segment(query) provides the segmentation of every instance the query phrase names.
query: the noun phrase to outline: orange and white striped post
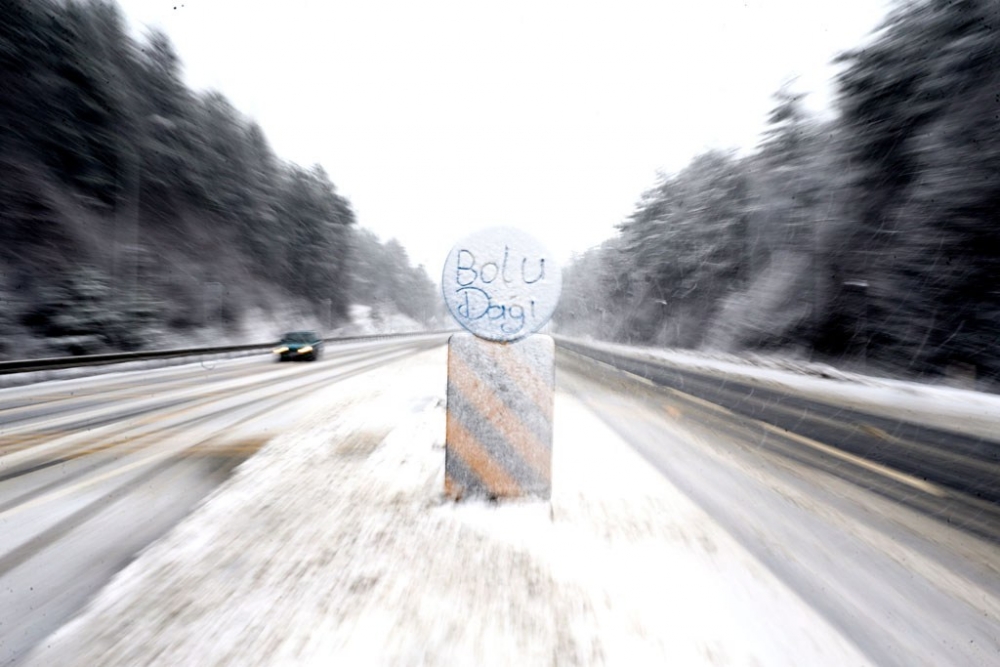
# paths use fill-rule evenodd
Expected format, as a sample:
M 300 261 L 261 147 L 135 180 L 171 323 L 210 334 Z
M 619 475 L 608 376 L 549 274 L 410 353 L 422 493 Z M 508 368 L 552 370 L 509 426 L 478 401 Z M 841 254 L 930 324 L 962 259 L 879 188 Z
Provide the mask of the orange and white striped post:
M 445 491 L 448 496 L 456 499 L 468 496 L 495 498 L 529 496 L 549 497 L 551 493 L 552 429 L 554 382 L 554 345 L 551 336 L 533 335 L 516 342 L 506 343 L 483 340 L 469 334 L 454 334 L 449 341 L 448 362 Z
M 536 241 L 519 231 L 499 227 L 476 234 L 455 245 L 446 262 L 442 283 L 445 299 L 456 320 L 471 333 L 454 334 L 449 340 L 448 363 L 445 494 L 456 500 L 472 497 L 498 498 L 551 497 L 554 373 L 554 344 L 551 337 L 535 333 L 551 316 L 558 301 L 562 278 L 550 255 Z

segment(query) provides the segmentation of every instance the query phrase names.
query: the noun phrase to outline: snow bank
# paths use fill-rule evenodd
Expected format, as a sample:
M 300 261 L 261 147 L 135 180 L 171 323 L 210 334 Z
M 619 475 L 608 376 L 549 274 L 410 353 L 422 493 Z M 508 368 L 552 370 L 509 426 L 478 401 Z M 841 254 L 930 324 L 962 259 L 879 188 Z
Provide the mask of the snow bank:
M 302 427 L 270 442 L 182 524 L 125 568 L 79 616 L 30 654 L 28 665 L 231 665 L 331 664 L 532 665 L 541 664 L 828 665 L 864 664 L 864 657 L 569 394 L 556 394 L 553 502 L 455 505 L 443 500 L 445 352 L 439 349 L 331 386 L 316 396 Z

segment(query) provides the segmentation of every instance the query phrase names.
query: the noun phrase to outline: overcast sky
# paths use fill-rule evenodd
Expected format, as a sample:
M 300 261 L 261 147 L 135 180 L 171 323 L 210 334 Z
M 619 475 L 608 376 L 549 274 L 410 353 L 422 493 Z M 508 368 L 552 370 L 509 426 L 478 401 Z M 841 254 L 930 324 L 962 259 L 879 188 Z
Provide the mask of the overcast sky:
M 812 93 L 810 107 L 829 107 L 833 55 L 858 44 L 886 15 L 888 0 L 758 0 L 569 2 L 538 0 L 491 2 L 280 0 L 118 0 L 138 35 L 155 25 L 170 35 L 184 64 L 186 82 L 195 89 L 218 88 L 243 112 L 260 122 L 279 156 L 305 165 L 322 163 L 342 194 L 351 200 L 360 222 L 384 239 L 397 237 L 436 280 L 452 243 L 471 231 L 494 225 L 517 225 L 549 246 L 562 261 L 610 237 L 660 171 L 678 171 L 698 152 L 711 148 L 750 149 L 756 144 L 775 90 L 796 75 L 798 89 Z

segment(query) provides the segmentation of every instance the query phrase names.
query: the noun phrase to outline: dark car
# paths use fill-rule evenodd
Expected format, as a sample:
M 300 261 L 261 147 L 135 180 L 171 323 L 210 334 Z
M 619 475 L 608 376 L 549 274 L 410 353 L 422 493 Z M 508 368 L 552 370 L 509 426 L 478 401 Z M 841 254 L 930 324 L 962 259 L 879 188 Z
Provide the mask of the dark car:
M 316 332 L 309 331 L 286 332 L 277 346 L 272 351 L 279 361 L 296 360 L 316 360 L 321 355 L 323 348 L 323 342 Z

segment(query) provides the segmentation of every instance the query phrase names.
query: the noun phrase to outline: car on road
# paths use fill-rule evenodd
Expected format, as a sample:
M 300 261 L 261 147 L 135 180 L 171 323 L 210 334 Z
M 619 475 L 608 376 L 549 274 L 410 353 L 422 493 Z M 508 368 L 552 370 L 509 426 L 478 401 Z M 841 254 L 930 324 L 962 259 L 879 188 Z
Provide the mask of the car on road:
M 314 361 L 321 356 L 323 348 L 323 341 L 315 331 L 295 331 L 284 334 L 278 344 L 272 351 L 278 361 L 301 360 Z

